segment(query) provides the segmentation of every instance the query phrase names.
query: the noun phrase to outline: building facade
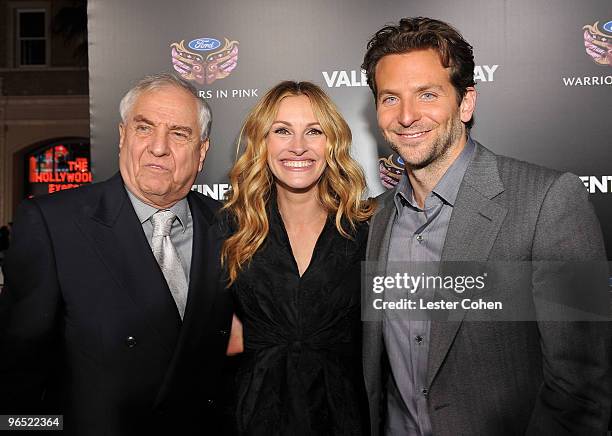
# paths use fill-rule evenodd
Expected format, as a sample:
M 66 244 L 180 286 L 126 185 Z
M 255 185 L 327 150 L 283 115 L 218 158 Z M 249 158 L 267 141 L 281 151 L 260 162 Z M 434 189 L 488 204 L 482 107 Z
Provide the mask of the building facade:
M 67 141 L 78 142 L 89 147 L 89 100 L 87 58 L 86 2 L 67 0 L 0 0 L 0 96 L 0 226 L 11 221 L 16 207 L 31 191 L 28 179 L 28 163 L 38 151 L 41 157 L 44 149 Z

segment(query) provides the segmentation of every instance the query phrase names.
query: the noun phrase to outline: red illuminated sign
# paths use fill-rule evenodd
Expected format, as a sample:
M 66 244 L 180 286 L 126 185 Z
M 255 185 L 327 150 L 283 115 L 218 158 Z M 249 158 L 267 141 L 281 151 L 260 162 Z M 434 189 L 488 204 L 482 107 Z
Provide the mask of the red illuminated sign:
M 62 190 L 75 188 L 92 182 L 92 174 L 90 170 L 89 144 L 77 143 L 57 143 L 32 153 L 28 156 L 28 180 L 30 188 L 27 194 L 28 197 L 45 193 L 51 193 Z

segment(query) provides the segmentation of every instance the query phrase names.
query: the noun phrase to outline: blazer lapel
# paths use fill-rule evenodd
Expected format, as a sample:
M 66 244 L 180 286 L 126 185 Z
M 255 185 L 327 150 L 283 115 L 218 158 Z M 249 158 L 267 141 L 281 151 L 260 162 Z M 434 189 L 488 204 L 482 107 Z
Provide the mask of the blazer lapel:
M 394 215 L 393 189 L 376 198 L 379 203 L 376 213 L 372 216 L 366 251 L 366 261 L 370 264 L 380 272 L 384 275 L 388 254 L 388 250 Z M 381 362 L 383 351 L 383 342 L 382 319 L 374 321 L 364 321 L 363 326 L 363 368 L 367 393 L 370 401 L 378 399 L 382 387 Z M 378 404 L 369 405 L 374 412 L 378 410 Z M 370 299 L 364 297 L 361 304 L 366 304 Z
M 386 262 L 388 251 L 390 236 L 392 228 L 394 213 L 394 207 L 393 196 L 394 190 L 390 190 L 378 197 L 377 200 L 379 202 L 377 210 L 371 219 L 370 231 L 368 237 L 366 252 L 366 260 L 370 262 L 379 261 L 382 267 L 386 267 Z
M 455 202 L 448 229 L 440 261 L 486 261 L 507 213 L 508 209 L 492 200 L 504 191 L 504 187 L 500 179 L 495 155 L 475 141 L 476 145 L 473 158 L 467 169 Z M 430 386 L 449 350 L 465 315 L 465 311 L 459 311 L 455 313 L 455 319 L 444 322 L 431 322 L 431 338 L 428 365 L 428 381 Z
M 91 243 L 94 249 L 122 292 L 142 314 L 142 319 L 156 334 L 163 346 L 169 351 L 174 350 L 180 327 L 180 319 L 173 300 L 162 273 L 153 255 L 136 214 L 125 191 L 121 177 L 117 174 L 106 182 L 107 187 L 93 205 L 75 218 L 77 226 Z

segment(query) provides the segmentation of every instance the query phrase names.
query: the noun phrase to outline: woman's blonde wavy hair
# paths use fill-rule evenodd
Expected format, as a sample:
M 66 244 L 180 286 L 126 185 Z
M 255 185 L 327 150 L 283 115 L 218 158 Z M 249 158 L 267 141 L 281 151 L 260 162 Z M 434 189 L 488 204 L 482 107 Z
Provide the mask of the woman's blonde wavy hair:
M 236 226 L 236 231 L 224 243 L 221 254 L 222 264 L 227 265 L 230 286 L 236 279 L 242 267 L 250 260 L 266 239 L 269 231 L 269 223 L 266 207 L 273 188 L 274 179 L 267 163 L 267 153 L 266 138 L 276 117 L 281 100 L 286 97 L 304 95 L 309 98 L 314 114 L 327 138 L 327 144 L 325 156 L 327 165 L 318 183 L 318 195 L 322 205 L 334 217 L 337 230 L 345 237 L 350 238 L 350 231 L 355 229 L 355 224 L 366 220 L 373 214 L 373 203 L 361 199 L 366 186 L 363 173 L 359 165 L 349 154 L 352 137 L 350 129 L 332 101 L 317 85 L 309 82 L 284 81 L 269 90 L 249 113 L 242 128 L 237 153 L 242 142 L 246 144 L 244 152 L 237 160 L 230 172 L 231 190 L 224 208 Z

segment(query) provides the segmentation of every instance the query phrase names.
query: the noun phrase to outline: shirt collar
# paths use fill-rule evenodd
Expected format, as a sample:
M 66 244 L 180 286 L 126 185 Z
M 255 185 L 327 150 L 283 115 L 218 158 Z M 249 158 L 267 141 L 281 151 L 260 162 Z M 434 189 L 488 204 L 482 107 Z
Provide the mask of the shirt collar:
M 160 210 L 152 206 L 145 203 L 132 193 L 126 186 L 126 190 L 132 204 L 141 224 L 143 224 L 152 217 L 151 216 Z M 188 220 L 189 210 L 188 202 L 186 198 L 183 198 L 167 210 L 172 211 L 177 217 L 183 232 L 186 230 Z
M 434 194 L 450 205 L 454 206 L 461 182 L 473 155 L 475 144 L 469 135 L 464 149 L 447 170 L 432 191 L 430 195 Z M 413 191 L 407 174 L 405 170 L 395 190 L 394 201 L 398 214 L 400 213 L 403 203 L 407 203 L 414 208 L 420 209 L 413 196 Z

